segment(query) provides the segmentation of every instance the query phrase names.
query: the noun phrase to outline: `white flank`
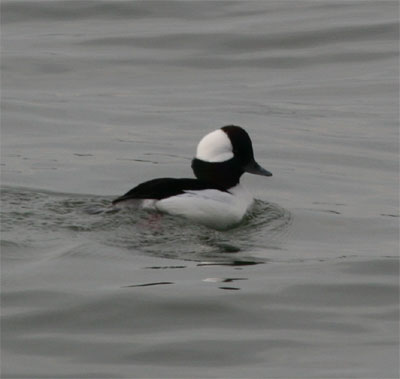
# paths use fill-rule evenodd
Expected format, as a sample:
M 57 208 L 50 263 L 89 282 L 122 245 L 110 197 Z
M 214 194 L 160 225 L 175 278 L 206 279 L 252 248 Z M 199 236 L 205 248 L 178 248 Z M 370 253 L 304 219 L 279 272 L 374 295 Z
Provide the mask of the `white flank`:
M 229 193 L 211 189 L 196 191 L 188 191 L 181 195 L 175 196 L 158 201 L 154 206 L 159 210 L 170 214 L 182 216 L 199 223 L 218 229 L 226 229 L 239 223 L 242 219 L 251 205 L 253 200 L 249 192 L 239 185 L 231 189 Z

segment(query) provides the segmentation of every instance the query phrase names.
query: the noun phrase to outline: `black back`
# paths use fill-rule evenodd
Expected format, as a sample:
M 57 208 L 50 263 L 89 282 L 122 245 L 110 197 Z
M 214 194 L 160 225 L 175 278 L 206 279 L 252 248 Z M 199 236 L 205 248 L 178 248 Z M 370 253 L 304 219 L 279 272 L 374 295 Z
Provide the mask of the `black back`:
M 186 178 L 158 178 L 140 184 L 122 196 L 114 200 L 112 204 L 116 204 L 119 202 L 132 199 L 152 199 L 159 200 L 178 195 L 190 190 L 194 190 L 215 189 L 224 191 L 227 190 L 219 185 L 215 185 L 202 180 Z

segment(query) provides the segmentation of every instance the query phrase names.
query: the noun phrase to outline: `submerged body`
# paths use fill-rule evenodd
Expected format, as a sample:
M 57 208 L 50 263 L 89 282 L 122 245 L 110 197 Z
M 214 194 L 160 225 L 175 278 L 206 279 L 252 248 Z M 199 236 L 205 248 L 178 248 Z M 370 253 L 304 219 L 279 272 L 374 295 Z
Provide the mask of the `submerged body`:
M 241 127 L 230 125 L 217 130 L 205 136 L 198 145 L 196 156 L 191 163 L 196 179 L 159 178 L 142 183 L 122 196 L 113 201 L 114 206 L 121 207 L 141 206 L 147 208 L 151 208 L 174 215 L 182 216 L 199 223 L 218 229 L 225 229 L 237 225 L 243 218 L 253 203 L 253 198 L 249 193 L 239 182 L 241 175 L 246 172 L 267 176 L 273 175 L 258 165 L 254 159 L 251 141 L 247 133 Z

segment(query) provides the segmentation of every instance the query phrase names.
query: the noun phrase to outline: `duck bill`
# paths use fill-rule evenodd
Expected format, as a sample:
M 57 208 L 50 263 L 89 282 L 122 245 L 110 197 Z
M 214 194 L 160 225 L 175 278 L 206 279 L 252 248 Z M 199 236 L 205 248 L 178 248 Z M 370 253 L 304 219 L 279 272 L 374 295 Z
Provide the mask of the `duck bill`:
M 257 162 L 254 161 L 245 166 L 244 171 L 252 174 L 264 176 L 272 176 L 272 173 L 260 166 Z

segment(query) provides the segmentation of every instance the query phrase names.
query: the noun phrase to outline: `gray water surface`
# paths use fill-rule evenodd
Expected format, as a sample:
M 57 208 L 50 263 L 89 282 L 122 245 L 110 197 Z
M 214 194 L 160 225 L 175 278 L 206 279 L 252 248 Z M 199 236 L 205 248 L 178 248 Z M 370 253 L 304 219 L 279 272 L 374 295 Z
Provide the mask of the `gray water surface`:
M 74 1 L 6 0 L 1 3 L 2 48 L 1 145 L 1 257 L 2 321 L 1 328 L 2 378 L 395 378 L 399 377 L 398 154 L 398 7 L 397 1 Z M 252 137 L 257 161 L 275 175 L 270 178 L 244 175 L 242 182 L 257 198 L 253 209 L 238 227 L 220 232 L 179 218 L 147 211 L 113 212 L 110 201 L 143 181 L 159 177 L 192 177 L 190 163 L 200 137 L 226 124 L 242 125 Z

